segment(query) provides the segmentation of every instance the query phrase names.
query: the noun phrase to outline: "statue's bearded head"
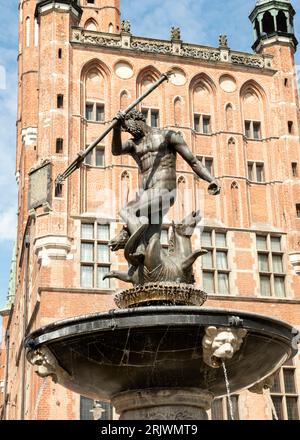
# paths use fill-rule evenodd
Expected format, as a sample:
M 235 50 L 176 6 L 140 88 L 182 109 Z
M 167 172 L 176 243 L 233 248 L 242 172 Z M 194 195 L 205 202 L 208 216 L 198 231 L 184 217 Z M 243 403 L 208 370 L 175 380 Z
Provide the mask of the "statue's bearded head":
M 123 128 L 135 138 L 140 138 L 144 136 L 146 131 L 146 119 L 144 115 L 140 112 L 136 110 L 133 110 L 127 114 L 122 125 Z

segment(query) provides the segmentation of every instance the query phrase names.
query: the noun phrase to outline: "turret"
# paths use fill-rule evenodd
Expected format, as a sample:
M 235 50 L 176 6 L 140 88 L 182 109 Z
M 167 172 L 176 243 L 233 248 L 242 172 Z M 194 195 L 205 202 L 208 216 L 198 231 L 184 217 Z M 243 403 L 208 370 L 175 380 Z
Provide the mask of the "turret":
M 82 0 L 80 2 L 83 12 L 82 19 L 80 25 L 86 29 L 92 31 L 115 33 L 120 33 L 120 0 Z

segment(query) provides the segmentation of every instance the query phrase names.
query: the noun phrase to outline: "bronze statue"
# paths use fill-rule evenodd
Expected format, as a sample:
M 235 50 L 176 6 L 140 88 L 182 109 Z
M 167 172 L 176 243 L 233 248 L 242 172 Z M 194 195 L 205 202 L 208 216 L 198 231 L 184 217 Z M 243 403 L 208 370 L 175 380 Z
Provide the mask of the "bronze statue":
M 137 197 L 121 210 L 121 217 L 126 225 L 118 236 L 110 244 L 113 251 L 124 248 L 126 258 L 129 264 L 129 272 L 111 272 L 105 278 L 117 278 L 137 285 L 153 282 L 178 282 L 189 283 L 193 282 L 192 266 L 195 260 L 204 252 L 200 250 L 192 252 L 190 237 L 200 218 L 199 213 L 195 211 L 178 225 L 173 224 L 173 233 L 169 250 L 165 252 L 160 243 L 160 238 L 163 218 L 174 204 L 176 197 L 176 159 L 178 154 L 188 163 L 197 176 L 209 183 L 208 190 L 210 194 L 215 195 L 219 194 L 220 188 L 218 183 L 196 157 L 192 153 L 180 133 L 170 130 L 154 128 L 147 125 L 144 115 L 136 109 L 127 114 L 119 112 L 117 116 L 118 123 L 114 128 L 112 144 L 112 152 L 114 156 L 125 154 L 131 155 L 138 165 L 140 181 L 140 188 Z M 121 128 L 132 135 L 131 139 L 123 144 L 121 138 Z

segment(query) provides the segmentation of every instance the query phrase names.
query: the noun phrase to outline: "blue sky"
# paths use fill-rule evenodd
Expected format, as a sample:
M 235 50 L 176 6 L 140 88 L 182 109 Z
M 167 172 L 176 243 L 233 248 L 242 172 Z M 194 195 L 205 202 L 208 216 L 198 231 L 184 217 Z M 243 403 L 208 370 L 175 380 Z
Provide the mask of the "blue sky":
M 186 42 L 217 46 L 219 34 L 227 34 L 230 47 L 235 50 L 251 51 L 252 37 L 252 31 L 248 16 L 255 3 L 255 0 L 183 0 L 179 1 L 169 0 L 121 0 L 122 17 L 130 20 L 132 24 L 132 31 L 135 35 L 168 39 L 171 26 L 180 26 L 182 31 L 182 39 Z M 10 262 L 15 231 L 17 203 L 16 202 L 17 192 L 14 174 L 15 170 L 15 138 L 17 67 L 18 12 L 17 10 L 18 0 L 0 0 L 2 20 L 6 25 L 0 34 L 0 149 L 2 158 L 0 164 L 0 307 L 4 304 L 7 288 Z M 298 8 L 295 24 L 297 32 L 300 28 L 300 8 Z M 294 8 L 298 7 L 298 0 L 293 0 Z M 300 66 L 300 49 L 296 61 Z

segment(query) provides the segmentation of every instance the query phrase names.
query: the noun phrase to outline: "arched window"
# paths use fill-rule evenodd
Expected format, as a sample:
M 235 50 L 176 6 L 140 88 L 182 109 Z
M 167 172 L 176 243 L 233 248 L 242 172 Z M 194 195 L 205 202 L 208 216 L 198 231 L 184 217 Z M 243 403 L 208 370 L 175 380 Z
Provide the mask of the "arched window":
M 236 226 L 239 221 L 240 217 L 239 202 L 239 187 L 238 183 L 234 181 L 231 185 L 231 194 L 233 217 Z
M 162 88 L 157 88 L 156 90 L 143 100 L 141 110 L 145 117 L 148 125 L 154 127 L 160 127 L 161 116 L 159 112 L 159 108 L 162 108 Z M 159 74 L 154 67 L 149 66 L 142 71 L 138 76 L 137 81 L 138 95 L 145 93 L 153 83 L 157 80 L 160 75 Z
M 270 34 L 274 32 L 275 32 L 275 26 L 274 19 L 270 12 L 268 11 L 264 13 L 262 22 L 263 28 L 263 32 L 264 32 L 269 35 Z
M 96 68 L 91 68 L 87 73 L 85 81 L 85 116 L 88 121 L 103 122 L 105 118 L 105 109 L 104 105 L 105 89 L 105 83 L 104 78 L 100 71 Z
M 39 38 L 39 25 L 37 20 L 35 17 L 34 24 L 34 46 L 36 47 L 38 46 Z
M 212 131 L 213 100 L 214 96 L 212 87 L 208 78 L 204 78 L 200 77 L 194 81 L 191 89 L 192 95 L 192 101 L 194 124 L 193 128 L 196 132 L 204 134 L 210 134 Z
M 120 97 L 120 109 L 123 110 L 127 108 L 129 104 L 129 99 L 127 91 L 122 91 Z
M 84 26 L 85 29 L 91 31 L 97 31 L 97 24 L 95 20 L 91 19 L 87 20 L 87 21 Z
M 243 86 L 241 93 L 242 106 L 244 121 L 244 129 L 245 135 L 248 139 L 252 139 L 257 140 L 262 139 L 262 123 L 264 114 L 262 94 L 259 91 L 259 86 L 250 82 Z
M 236 142 L 234 138 L 230 138 L 228 142 L 228 154 L 229 164 L 228 162 L 229 174 L 232 175 L 236 175 Z
M 226 127 L 227 131 L 233 131 L 234 129 L 233 111 L 233 109 L 232 104 L 227 104 L 226 109 Z
M 186 181 L 184 177 L 182 175 L 178 180 L 178 194 L 177 198 L 178 210 L 178 220 L 182 220 L 185 216 L 186 210 L 186 201 L 185 197 Z
M 175 99 L 174 104 L 174 120 L 175 126 L 179 126 L 182 125 L 182 101 L 179 97 Z
M 114 31 L 114 28 L 112 23 L 110 23 L 108 28 L 108 32 L 111 33 L 115 32 Z
M 130 176 L 128 172 L 126 171 L 124 171 L 121 176 L 121 186 L 120 190 L 121 204 L 121 209 L 125 207 L 128 203 L 129 202 L 130 188 Z
M 277 30 L 282 32 L 286 32 L 288 31 L 287 26 L 287 17 L 286 17 L 284 12 L 280 10 L 276 18 L 277 24 Z
M 30 45 L 30 18 L 28 17 L 27 16 L 25 24 L 26 38 L 26 47 L 29 47 Z

